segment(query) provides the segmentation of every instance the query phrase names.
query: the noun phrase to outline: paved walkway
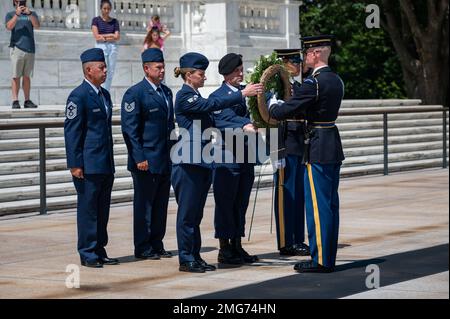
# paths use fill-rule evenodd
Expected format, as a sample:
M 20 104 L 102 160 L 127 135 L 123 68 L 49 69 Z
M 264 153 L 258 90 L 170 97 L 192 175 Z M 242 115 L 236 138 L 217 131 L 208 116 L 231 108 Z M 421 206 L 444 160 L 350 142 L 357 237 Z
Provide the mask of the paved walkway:
M 271 188 L 259 191 L 254 222 L 250 242 L 243 241 L 249 252 L 259 254 L 261 263 L 235 268 L 225 268 L 203 274 L 179 273 L 177 258 L 154 261 L 137 261 L 132 255 L 132 207 L 128 205 L 114 206 L 111 212 L 108 252 L 111 257 L 120 257 L 122 264 L 101 269 L 80 268 L 80 289 L 66 288 L 66 267 L 71 264 L 78 265 L 79 259 L 76 250 L 76 221 L 74 212 L 56 213 L 46 216 L 18 216 L 0 219 L 0 298 L 246 298 L 449 298 L 448 252 L 449 234 L 449 170 L 433 169 L 392 175 L 344 179 L 341 183 L 341 222 L 337 272 L 330 274 L 298 274 L 293 271 L 294 262 L 307 257 L 280 258 L 276 249 L 275 225 L 271 234 Z M 218 243 L 213 237 L 213 214 L 214 202 L 211 195 L 208 199 L 202 224 L 203 244 L 203 259 L 216 264 Z M 176 253 L 175 221 L 177 203 L 170 201 L 166 240 L 166 249 Z M 365 282 L 377 283 L 367 278 L 366 268 L 373 271 L 375 264 L 380 273 L 380 289 L 368 290 Z M 248 213 L 248 230 L 252 211 L 250 206 Z

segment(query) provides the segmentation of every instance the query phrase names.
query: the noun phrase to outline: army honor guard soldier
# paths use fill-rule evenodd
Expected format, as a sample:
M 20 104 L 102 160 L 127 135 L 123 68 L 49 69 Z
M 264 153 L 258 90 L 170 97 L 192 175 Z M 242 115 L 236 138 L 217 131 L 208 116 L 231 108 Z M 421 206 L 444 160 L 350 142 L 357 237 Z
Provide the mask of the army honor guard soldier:
M 132 175 L 134 187 L 133 214 L 134 246 L 135 257 L 141 259 L 155 259 L 172 257 L 172 254 L 164 249 L 163 240 L 166 230 L 167 212 L 170 190 L 170 177 L 171 169 L 170 150 L 173 144 L 170 138 L 170 133 L 175 129 L 172 91 L 162 83 L 165 73 L 164 55 L 160 49 L 152 48 L 144 51 L 141 56 L 145 77 L 142 81 L 128 89 L 123 98 L 121 112 L 123 136 L 128 150 L 128 169 Z
M 339 199 L 338 192 L 340 168 L 344 157 L 340 135 L 335 123 L 344 94 L 344 84 L 338 75 L 332 71 L 328 64 L 328 59 L 331 52 L 332 36 L 302 37 L 305 60 L 306 64 L 314 69 L 311 75 L 305 79 L 301 87 L 295 91 L 293 97 L 287 102 L 273 100 L 269 104 L 269 113 L 274 119 L 282 120 L 306 112 L 307 127 L 305 139 L 305 149 L 304 160 L 307 170 L 304 178 L 306 214 L 311 255 L 311 260 L 306 262 L 300 262 L 293 268 L 299 272 L 332 272 L 335 266 L 338 242 L 339 220 Z
M 275 219 L 276 223 L 278 248 L 282 256 L 307 256 L 310 254 L 309 247 L 304 243 L 305 237 L 305 208 L 303 180 L 304 178 L 305 167 L 302 163 L 304 148 L 304 138 L 305 122 L 304 115 L 300 112 L 280 123 L 279 133 L 281 136 L 286 156 L 282 166 L 280 166 L 274 175 L 274 182 L 276 186 L 274 205 Z M 278 57 L 282 59 L 284 66 L 290 75 L 291 89 L 293 93 L 302 85 L 293 78 L 300 75 L 302 68 L 302 61 L 300 49 L 275 49 Z
M 112 122 L 112 102 L 109 92 L 100 85 L 105 82 L 107 71 L 103 50 L 94 48 L 81 53 L 81 59 L 85 80 L 69 96 L 67 101 L 64 131 L 67 165 L 70 170 L 77 193 L 78 253 L 79 251 L 82 266 L 100 268 L 104 265 L 119 264 L 118 260 L 109 258 L 105 250 L 108 240 L 107 227 L 109 216 L 111 196 L 115 170 L 113 155 Z

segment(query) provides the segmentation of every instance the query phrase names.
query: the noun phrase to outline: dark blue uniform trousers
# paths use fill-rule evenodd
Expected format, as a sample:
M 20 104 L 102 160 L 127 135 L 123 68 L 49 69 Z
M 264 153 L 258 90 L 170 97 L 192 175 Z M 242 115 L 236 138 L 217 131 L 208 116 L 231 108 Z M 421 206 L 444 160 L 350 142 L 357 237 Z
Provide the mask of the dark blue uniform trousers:
M 160 250 L 164 248 L 162 241 L 165 235 L 167 218 L 167 212 L 170 190 L 170 174 L 153 174 L 149 172 L 132 172 L 134 188 L 134 196 L 133 209 L 134 217 L 133 221 L 135 254 L 139 255 L 148 250 Z
M 184 164 L 179 165 L 174 165 L 172 171 L 172 182 L 178 207 L 177 218 L 177 239 L 180 263 L 191 262 L 200 258 L 201 240 L 200 225 L 203 215 L 203 211 L 212 180 L 212 169 L 196 165 Z
M 305 167 L 302 163 L 302 158 L 295 155 L 287 155 L 286 160 L 286 165 L 283 169 L 279 169 L 274 176 L 275 192 L 274 208 L 276 224 L 278 249 L 291 246 L 295 244 L 300 244 L 304 242 L 305 234 L 305 211 L 304 182 Z
M 237 238 L 245 236 L 245 232 L 246 212 L 249 204 L 249 200 L 255 178 L 253 166 L 238 168 L 218 167 L 214 170 L 213 177 L 213 183 L 215 203 L 215 215 L 214 219 L 215 229 L 215 238 L 230 239 Z
M 307 174 L 305 174 L 305 188 L 306 212 L 310 250 L 313 261 L 325 267 L 334 267 L 335 265 L 338 243 L 339 221 L 339 201 L 338 190 L 341 164 L 307 164 Z
M 85 174 L 84 179 L 80 179 L 73 177 L 73 181 L 77 192 L 77 217 L 78 239 L 78 249 L 81 261 L 94 262 L 100 257 L 107 257 L 105 247 L 108 243 L 107 224 L 108 224 L 112 189 L 114 178 L 114 174 Z

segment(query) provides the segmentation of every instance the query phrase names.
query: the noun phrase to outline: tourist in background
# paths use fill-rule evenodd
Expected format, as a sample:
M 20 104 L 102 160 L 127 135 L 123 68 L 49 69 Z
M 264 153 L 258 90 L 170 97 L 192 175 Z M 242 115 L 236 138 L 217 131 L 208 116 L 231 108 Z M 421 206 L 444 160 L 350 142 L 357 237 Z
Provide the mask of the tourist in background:
M 108 70 L 107 78 L 103 86 L 106 90 L 110 91 L 115 70 L 118 53 L 118 47 L 117 43 L 120 39 L 120 29 L 118 20 L 111 17 L 110 14 L 113 6 L 109 0 L 102 0 L 100 5 L 101 15 L 92 19 L 92 30 L 96 43 L 96 48 L 101 48 L 104 52 L 105 57 Z
M 142 51 L 144 51 L 150 48 L 157 48 L 163 51 L 165 38 L 166 39 L 170 34 L 170 32 L 161 36 L 161 34 L 158 28 L 157 27 L 153 27 L 147 34 L 145 39 L 144 41 L 144 45 Z
M 158 15 L 153 15 L 148 23 L 147 30 L 148 31 L 150 31 L 153 27 L 157 27 L 160 31 L 164 33 L 169 32 L 167 25 L 161 23 L 160 18 Z
M 26 1 L 14 0 L 15 10 L 8 12 L 5 18 L 6 29 L 11 31 L 10 46 L 10 54 L 12 65 L 12 108 L 17 110 L 21 108 L 18 98 L 20 87 L 20 78 L 22 78 L 22 85 L 25 99 L 24 108 L 35 108 L 38 106 L 30 100 L 31 78 L 34 69 L 35 53 L 34 29 L 38 29 L 40 25 L 37 15 L 26 6 Z
M 163 50 L 164 44 L 164 42 L 171 33 L 167 26 L 167 25 L 161 23 L 160 18 L 158 15 L 153 15 L 148 23 L 147 30 L 147 32 L 151 32 L 150 31 L 155 28 L 158 29 L 160 37 L 159 41 L 160 49 Z

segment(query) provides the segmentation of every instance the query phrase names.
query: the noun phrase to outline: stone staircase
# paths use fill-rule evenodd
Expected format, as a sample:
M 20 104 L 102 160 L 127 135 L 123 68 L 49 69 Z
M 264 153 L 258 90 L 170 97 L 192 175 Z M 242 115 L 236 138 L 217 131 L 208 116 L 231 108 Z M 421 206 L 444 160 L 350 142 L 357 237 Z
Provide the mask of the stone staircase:
M 39 141 L 37 128 L 28 130 L 0 130 L 0 216 L 28 212 L 35 212 L 39 210 Z M 394 172 L 435 167 L 442 167 L 442 112 L 427 113 L 389 114 L 389 171 Z M 382 115 L 366 115 L 364 116 L 341 116 L 337 124 L 341 133 L 346 158 L 342 170 L 342 177 L 383 174 L 383 128 Z M 63 132 L 63 128 L 48 128 L 46 132 L 47 180 L 47 200 L 48 210 L 76 207 L 76 194 L 66 165 Z M 113 126 L 115 149 L 116 173 L 112 199 L 113 203 L 132 201 L 133 193 L 132 179 L 126 169 L 127 153 L 121 133 L 120 126 Z M 43 106 L 36 110 L 19 110 L 13 111 L 6 107 L 0 107 L 0 124 L 15 121 L 33 121 L 37 118 L 49 120 L 64 116 L 64 106 Z M 370 107 L 396 107 L 421 105 L 419 100 L 345 100 L 341 109 L 351 109 L 358 110 Z M 272 181 L 272 165 L 257 167 L 257 178 L 261 169 L 261 186 L 270 186 Z M 119 115 L 119 108 L 115 106 L 115 114 Z

